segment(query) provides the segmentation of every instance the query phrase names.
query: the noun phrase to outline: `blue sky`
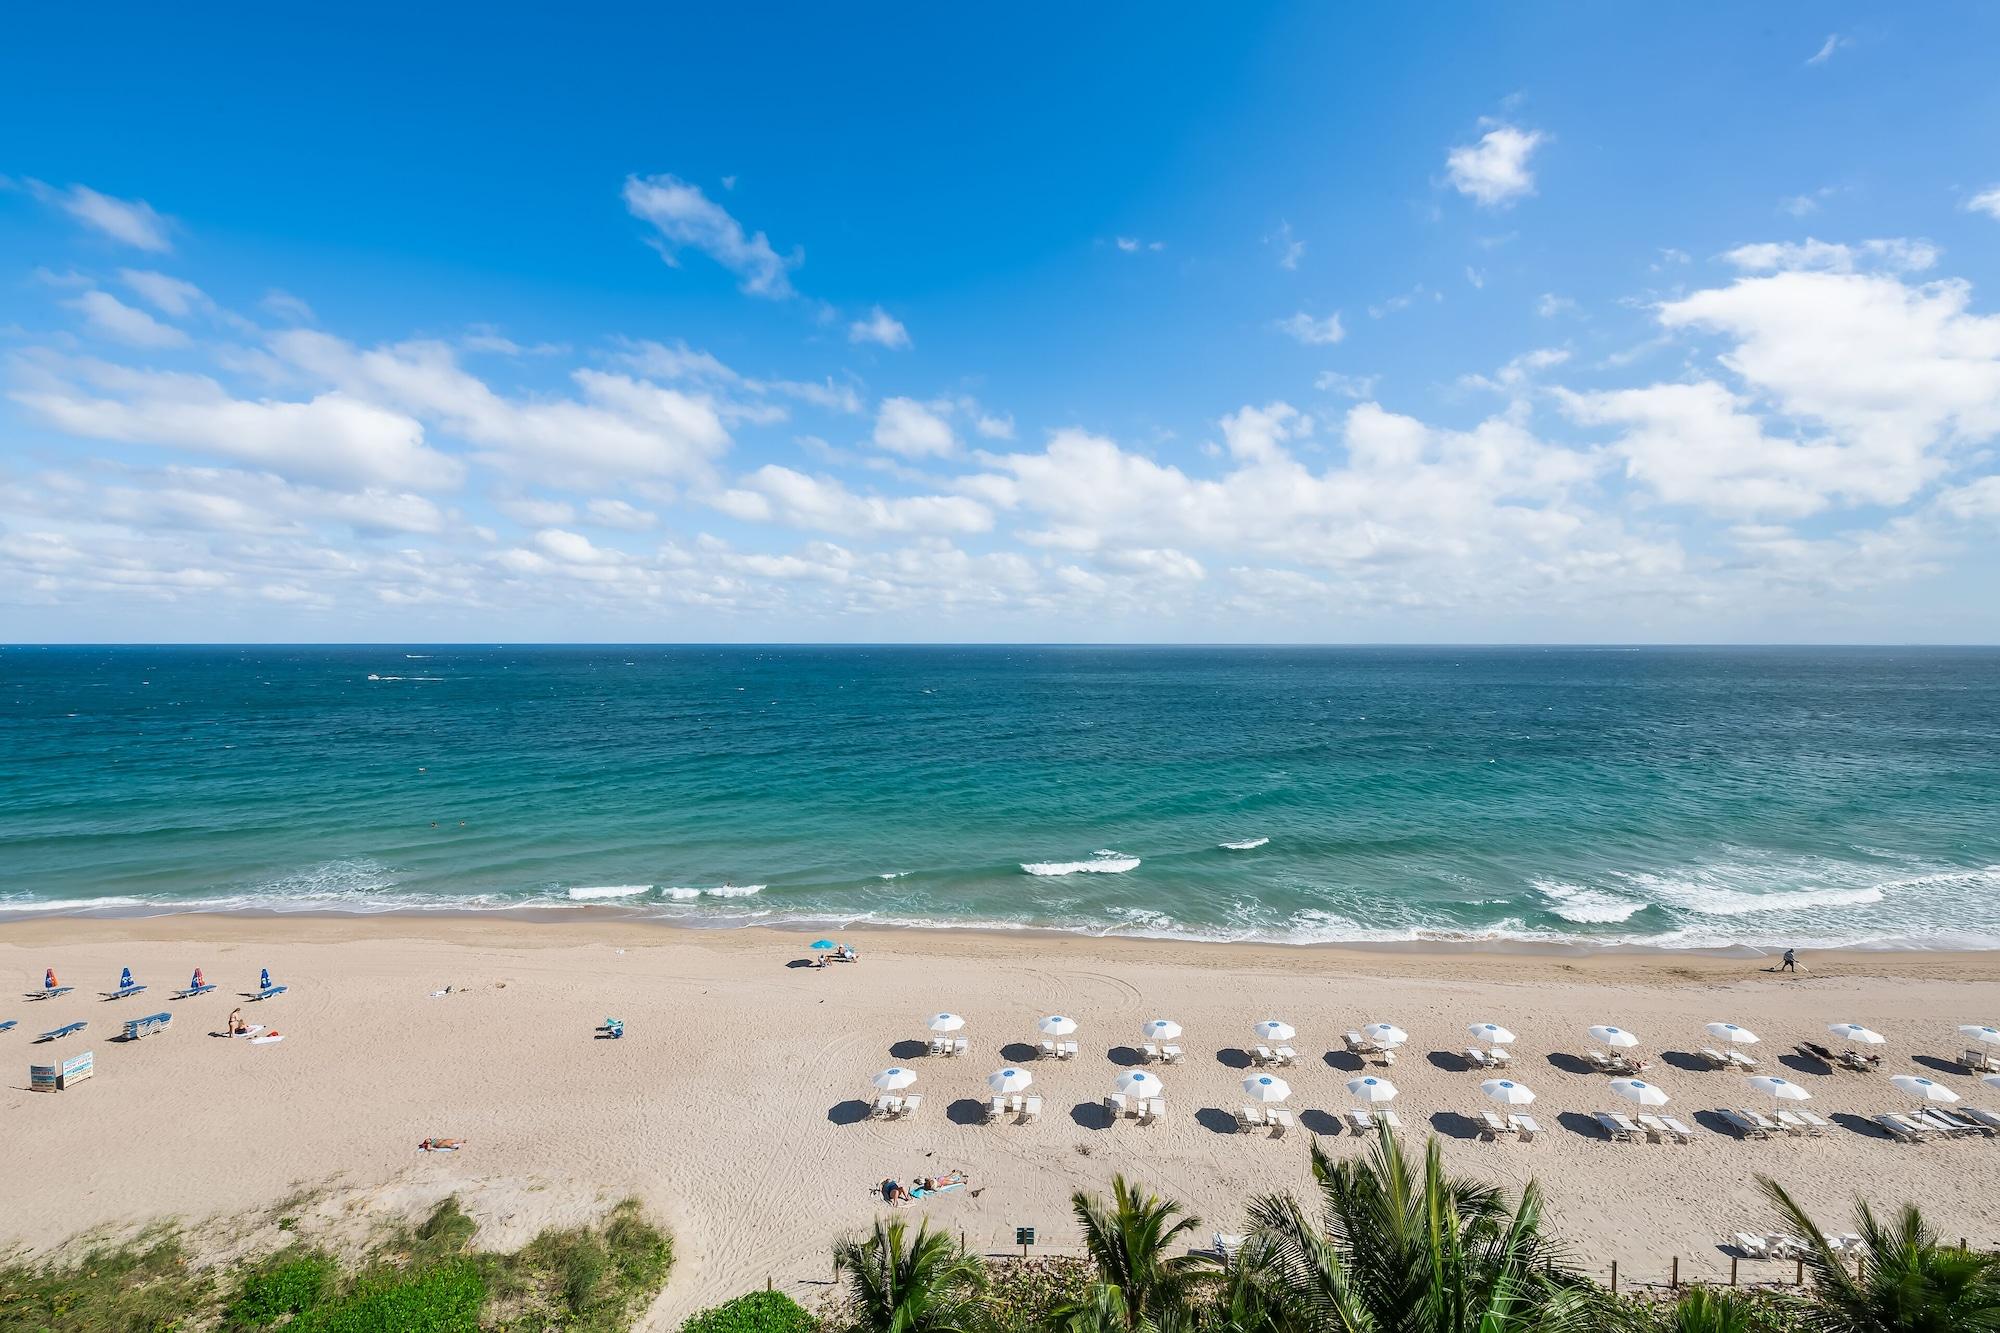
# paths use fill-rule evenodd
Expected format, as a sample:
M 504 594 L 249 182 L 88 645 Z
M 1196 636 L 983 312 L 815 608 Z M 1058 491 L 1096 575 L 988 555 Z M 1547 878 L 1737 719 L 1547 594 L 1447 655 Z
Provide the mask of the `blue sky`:
M 0 68 L 0 609 L 12 640 L 1995 640 L 2000 372 L 2000 85 L 1990 75 L 2000 17 L 1976 7 L 1435 8 L 1104 9 L 1061 17 L 916 8 L 770 17 L 447 7 L 344 10 L 339 24 L 121 9 L 19 16 Z

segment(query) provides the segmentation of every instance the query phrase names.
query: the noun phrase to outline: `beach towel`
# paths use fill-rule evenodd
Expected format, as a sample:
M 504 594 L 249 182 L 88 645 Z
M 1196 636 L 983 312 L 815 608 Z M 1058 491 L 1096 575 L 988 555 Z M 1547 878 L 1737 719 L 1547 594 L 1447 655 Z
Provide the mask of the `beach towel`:
M 249 1044 L 268 1044 L 280 1042 L 285 1039 L 282 1033 L 270 1032 L 249 1037 Z

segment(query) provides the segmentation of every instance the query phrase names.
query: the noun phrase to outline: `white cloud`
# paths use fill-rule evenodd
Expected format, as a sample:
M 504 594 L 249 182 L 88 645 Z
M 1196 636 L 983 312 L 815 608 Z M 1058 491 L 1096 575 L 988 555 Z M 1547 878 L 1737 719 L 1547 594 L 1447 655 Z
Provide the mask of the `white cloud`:
M 1278 323 L 1278 328 L 1297 341 L 1306 345 L 1330 345 L 1340 342 L 1346 335 L 1338 310 L 1324 317 L 1316 317 L 1301 311 Z
M 957 442 L 950 424 L 942 415 L 916 400 L 905 397 L 892 397 L 883 400 L 879 406 L 873 434 L 874 443 L 879 447 L 908 458 L 918 458 L 950 455 L 956 450 Z
M 803 251 L 795 248 L 791 255 L 779 256 L 762 230 L 748 235 L 734 216 L 706 196 L 699 187 L 672 175 L 647 176 L 628 176 L 622 193 L 629 212 L 658 229 L 658 249 L 668 265 L 678 267 L 678 253 L 684 249 L 697 249 L 740 278 L 741 290 L 748 294 L 777 299 L 794 295 L 787 271 L 803 263 Z
M 167 315 L 177 318 L 184 318 L 194 313 L 212 308 L 212 303 L 203 291 L 193 283 L 154 271 L 128 269 L 119 270 L 120 279 L 144 300 Z
M 1116 247 L 1121 251 L 1127 253 L 1138 253 L 1144 251 L 1156 252 L 1163 251 L 1166 247 L 1164 241 L 1145 241 L 1135 237 L 1120 236 L 1114 239 Z
M 1423 284 L 1418 284 L 1410 290 L 1369 306 L 1367 312 L 1371 318 L 1378 319 L 1409 308 L 1420 300 L 1427 298 L 1434 304 L 1443 302 L 1443 292 L 1429 288 Z
M 836 478 L 811 476 L 779 465 L 766 465 L 742 479 L 739 486 L 712 499 L 715 508 L 747 522 L 780 522 L 790 526 L 850 536 L 874 536 L 915 533 L 970 534 L 987 532 L 993 525 L 992 514 L 981 502 L 962 496 L 881 497 L 855 494 Z
M 2000 185 L 1996 185 L 1976 194 L 1968 200 L 1965 206 L 1969 211 L 1980 212 L 2000 221 Z
M 909 348 L 911 340 L 904 325 L 878 305 L 873 307 L 869 315 L 850 324 L 848 330 L 848 338 L 851 343 L 868 343 L 892 349 Z
M 1284 443 L 1303 437 L 1312 431 L 1312 419 L 1283 401 L 1275 401 L 1262 408 L 1246 405 L 1234 413 L 1224 416 L 1219 423 L 1229 455 L 1242 462 L 1270 462 L 1282 456 Z
M 1803 242 L 1773 242 L 1749 244 L 1727 251 L 1723 257 L 1738 268 L 1753 272 L 1817 269 L 1844 273 L 1870 267 L 1912 273 L 1934 267 L 1940 255 L 1936 247 L 1926 240 L 1898 238 L 1868 240 L 1853 246 L 1809 238 Z
M 185 346 L 190 340 L 182 330 L 161 322 L 142 310 L 125 304 L 109 293 L 93 289 L 65 303 L 83 314 L 91 329 L 100 335 L 131 346 L 156 349 Z
M 310 324 L 315 322 L 315 315 L 311 307 L 302 299 L 288 292 L 274 288 L 265 293 L 259 304 L 266 310 L 288 324 Z
M 1547 138 L 1541 131 L 1529 131 L 1507 124 L 1496 124 L 1475 143 L 1452 148 L 1447 155 L 1447 179 L 1456 190 L 1488 208 L 1504 208 L 1535 192 L 1535 181 L 1529 166 L 1530 157 Z
M 641 509 L 619 498 L 598 498 L 589 501 L 584 510 L 591 521 L 600 526 L 632 531 L 646 530 L 654 526 L 659 519 L 655 513 Z
M 1333 371 L 1323 371 L 1314 379 L 1314 388 L 1324 392 L 1331 392 L 1354 400 L 1366 400 L 1373 397 L 1379 376 L 1372 375 L 1362 376 Z
M 1542 318 L 1554 318 L 1564 314 L 1575 313 L 1578 308 L 1577 303 L 1572 299 L 1552 293 L 1543 293 L 1538 299 L 1535 306 L 1536 314 Z
M 80 184 L 59 188 L 30 178 L 25 184 L 37 199 L 61 210 L 88 228 L 123 244 L 149 252 L 162 253 L 172 249 L 168 221 L 143 200 L 126 200 L 107 195 Z
M 1540 372 L 1565 364 L 1570 358 L 1570 352 L 1563 348 L 1540 348 L 1523 353 L 1509 360 L 1491 376 L 1476 374 L 1461 376 L 1459 382 L 1464 387 L 1507 393 L 1516 393 L 1530 383 Z
M 1277 232 L 1266 241 L 1277 249 L 1277 266 L 1288 271 L 1293 271 L 1297 269 L 1307 250 L 1307 244 L 1294 236 L 1292 227 L 1288 221 L 1281 221 Z
M 575 517 L 575 507 L 567 502 L 533 497 L 517 497 L 496 502 L 496 506 L 501 512 L 526 527 L 554 527 L 573 522 Z
M 974 429 L 983 438 L 994 440 L 1008 440 L 1013 438 L 1015 433 L 1015 424 L 1011 415 L 993 413 L 975 412 Z
M 1851 44 L 1849 39 L 1844 38 L 1838 33 L 1828 35 L 1818 50 L 1803 63 L 1809 66 L 1824 64 L 1841 47 Z

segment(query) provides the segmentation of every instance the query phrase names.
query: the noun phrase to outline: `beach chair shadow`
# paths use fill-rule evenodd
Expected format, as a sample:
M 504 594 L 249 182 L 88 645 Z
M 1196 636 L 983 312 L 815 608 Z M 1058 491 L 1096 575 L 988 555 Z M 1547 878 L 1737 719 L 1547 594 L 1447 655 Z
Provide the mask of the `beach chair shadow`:
M 1195 1117 L 1197 1123 L 1214 1133 L 1233 1135 L 1238 1132 L 1237 1122 L 1233 1114 L 1217 1107 L 1204 1107 L 1196 1112 Z
M 1560 1127 L 1569 1132 L 1586 1138 L 1601 1141 L 1605 1139 L 1604 1131 L 1593 1117 L 1582 1112 L 1564 1111 L 1555 1116 Z
M 1695 1111 L 1690 1117 L 1697 1127 L 1726 1138 L 1737 1138 L 1736 1131 L 1722 1115 L 1716 1110 Z
M 1712 1072 L 1712 1066 L 1704 1059 L 1698 1055 L 1683 1051 L 1663 1051 L 1660 1057 L 1663 1063 L 1675 1069 L 1687 1072 Z
M 946 1109 L 946 1118 L 950 1123 L 963 1126 L 984 1124 L 987 1119 L 989 1102 L 974 1098 L 961 1098 L 951 1102 Z
M 1833 1067 L 1825 1061 L 1796 1052 L 1781 1055 L 1777 1062 L 1788 1070 L 1798 1073 L 1819 1076 L 1829 1075 L 1834 1072 Z
M 1457 1111 L 1437 1111 L 1430 1118 L 1432 1128 L 1438 1133 L 1458 1140 L 1474 1140 L 1478 1138 L 1481 1128 L 1480 1123 L 1471 1117 Z
M 1113 1064 L 1129 1067 L 1144 1063 L 1143 1054 L 1138 1050 L 1129 1046 L 1115 1046 L 1108 1049 L 1108 1058 Z
M 891 1057 L 899 1061 L 908 1061 L 927 1055 L 930 1048 L 923 1039 L 906 1039 L 893 1043 L 889 1050 Z
M 1882 1139 L 1890 1139 L 1888 1132 L 1864 1115 L 1846 1112 L 1828 1112 L 1826 1118 L 1836 1125 L 1862 1135 Z
M 1555 1052 L 1547 1055 L 1547 1062 L 1556 1069 L 1566 1073 L 1588 1075 L 1595 1072 L 1587 1061 L 1581 1057 L 1567 1052 Z
M 827 1118 L 830 1123 L 837 1125 L 850 1125 L 865 1122 L 869 1117 L 869 1102 L 858 1098 L 852 1098 L 837 1103 L 828 1110 Z
M 1955 1061 L 1926 1054 L 1918 1054 L 1911 1057 L 1915 1063 L 1932 1071 L 1961 1076 L 1964 1072 L 1963 1068 Z
M 1434 1050 L 1426 1054 L 1427 1061 L 1432 1067 L 1449 1072 L 1461 1072 L 1472 1068 L 1460 1053 Z
M 1339 1118 L 1330 1112 L 1318 1108 L 1299 1111 L 1297 1119 L 1301 1127 L 1314 1134 L 1324 1136 L 1331 1136 L 1339 1133 L 1341 1126 Z
M 1331 1068 L 1345 1072 L 1358 1072 L 1365 1067 L 1364 1062 L 1360 1055 L 1342 1050 L 1329 1050 L 1323 1058 L 1325 1063 Z
M 1000 1047 L 1000 1054 L 1003 1060 L 1010 1064 L 1019 1064 L 1039 1058 L 1040 1048 L 1027 1042 L 1011 1042 Z
M 1235 1070 L 1243 1070 L 1251 1067 L 1252 1061 L 1248 1052 L 1237 1048 L 1224 1048 L 1217 1051 L 1216 1056 L 1218 1063 Z

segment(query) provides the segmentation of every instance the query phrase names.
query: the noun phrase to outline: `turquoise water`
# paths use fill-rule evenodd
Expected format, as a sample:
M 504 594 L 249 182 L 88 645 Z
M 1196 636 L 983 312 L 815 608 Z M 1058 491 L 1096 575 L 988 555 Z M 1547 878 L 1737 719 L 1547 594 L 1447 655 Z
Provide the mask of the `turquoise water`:
M 1677 944 L 2000 943 L 2000 651 L 1855 649 L 454 648 L 0 648 L 0 918 L 54 911 L 508 909 L 581 906 L 705 923 L 855 922 L 1026 926 L 1195 938 L 1301 941 L 1484 938 Z

